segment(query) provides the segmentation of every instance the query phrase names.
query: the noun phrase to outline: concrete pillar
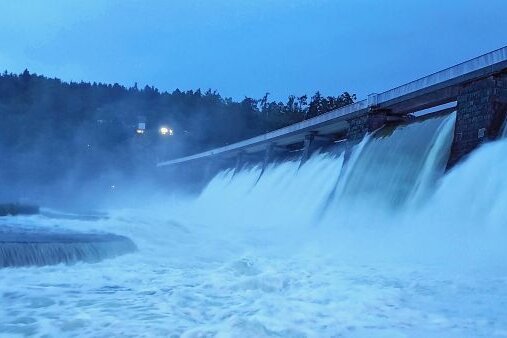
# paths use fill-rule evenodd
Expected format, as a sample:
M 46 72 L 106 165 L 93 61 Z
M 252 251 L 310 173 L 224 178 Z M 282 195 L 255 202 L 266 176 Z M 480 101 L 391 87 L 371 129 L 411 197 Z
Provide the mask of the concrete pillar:
M 245 153 L 242 151 L 236 155 L 236 162 L 234 168 L 234 172 L 233 176 L 237 174 L 242 168 L 245 163 Z
M 477 147 L 484 142 L 495 139 L 500 136 L 501 128 L 506 117 L 507 107 L 507 75 L 503 74 L 490 77 L 469 83 L 462 88 L 458 96 L 457 103 L 457 114 L 453 141 L 450 158 L 448 162 L 447 169 L 453 166 Z
M 346 162 L 350 157 L 353 146 L 361 142 L 368 132 L 370 133 L 380 128 L 387 123 L 388 119 L 388 111 L 384 110 L 373 110 L 368 113 L 348 120 L 347 121 L 349 126 L 346 137 L 347 139 L 346 148 L 344 156 Z
M 347 139 L 349 144 L 352 145 L 359 143 L 364 137 L 368 133 L 372 132 L 381 127 L 387 122 L 388 112 L 384 110 L 375 110 L 366 114 L 347 120 L 349 127 L 347 133 Z
M 204 163 L 204 178 L 206 181 L 210 181 L 213 177 L 213 168 L 214 166 L 213 159 L 210 159 Z
M 235 170 L 234 175 L 240 171 L 245 165 L 249 164 L 262 162 L 263 158 L 263 152 L 249 153 L 245 151 L 240 151 L 236 156 L 236 162 L 234 168 Z
M 315 133 L 311 133 L 306 135 L 304 141 L 304 145 L 303 152 L 301 160 L 300 165 L 304 164 L 316 150 L 324 146 L 328 145 L 334 141 L 333 137 L 327 136 L 319 135 Z
M 221 171 L 227 168 L 230 168 L 230 161 L 226 159 L 219 157 L 212 157 L 202 162 L 202 166 L 204 171 L 204 182 L 208 182 L 213 178 Z
M 261 176 L 264 171 L 269 163 L 269 162 L 273 160 L 277 146 L 273 143 L 269 143 L 264 153 L 264 157 L 263 162 Z
M 304 143 L 303 153 L 302 155 L 301 164 L 303 164 L 310 156 L 312 152 L 312 143 L 314 139 L 314 134 L 310 134 L 305 136 Z
M 506 118 L 505 117 L 504 121 L 501 132 L 503 133 L 497 137 L 503 138 L 507 138 L 507 115 Z
M 238 174 L 239 172 L 245 163 L 245 156 L 243 151 L 240 151 L 236 156 L 236 162 L 234 165 L 234 172 L 232 175 L 232 176 L 236 176 L 237 172 Z
M 352 145 L 360 142 L 369 131 L 368 124 L 368 115 L 364 115 L 360 116 L 347 120 L 349 126 L 347 133 L 347 142 Z
M 361 115 L 348 120 L 347 121 L 349 126 L 346 137 L 347 142 L 346 144 L 345 159 L 346 161 L 349 157 L 353 146 L 361 142 L 367 133 L 371 133 L 389 123 L 392 124 L 400 124 L 411 120 L 415 117 L 409 114 L 392 114 L 390 110 L 386 109 L 377 109 L 372 106 L 367 114 Z M 369 102 L 371 100 L 369 96 Z
M 270 162 L 274 160 L 274 159 L 278 153 L 287 150 L 283 147 L 280 147 L 273 143 L 270 143 L 266 148 L 264 155 L 262 167 L 261 172 L 259 176 L 259 180 L 263 174 Z

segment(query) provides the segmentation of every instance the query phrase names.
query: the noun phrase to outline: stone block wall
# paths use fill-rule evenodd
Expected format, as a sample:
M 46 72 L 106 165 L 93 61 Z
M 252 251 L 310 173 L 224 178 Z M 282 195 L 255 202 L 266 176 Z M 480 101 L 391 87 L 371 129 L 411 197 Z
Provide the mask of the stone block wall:
M 387 119 L 387 111 L 381 110 L 383 111 L 374 111 L 364 115 L 348 120 L 349 128 L 347 134 L 347 140 L 349 144 L 353 145 L 360 142 L 363 138 L 368 132 L 372 132 L 381 127 L 386 123 Z
M 476 148 L 482 143 L 491 140 L 496 139 L 500 132 L 501 127 L 506 116 L 507 104 L 507 76 L 494 76 L 467 84 L 462 89 L 457 100 L 457 114 L 454 134 L 454 138 L 450 158 L 448 164 L 448 169 L 454 165 Z
M 353 146 L 361 142 L 367 133 L 372 132 L 377 129 L 383 126 L 387 121 L 387 111 L 372 111 L 367 114 L 363 115 L 347 120 L 349 127 L 347 132 L 347 136 L 345 157 L 346 162 L 350 157 Z
M 368 132 L 369 130 L 369 123 L 368 125 L 369 115 L 363 115 L 352 119 L 348 120 L 349 128 L 347 134 L 347 143 L 354 144 L 359 143 Z

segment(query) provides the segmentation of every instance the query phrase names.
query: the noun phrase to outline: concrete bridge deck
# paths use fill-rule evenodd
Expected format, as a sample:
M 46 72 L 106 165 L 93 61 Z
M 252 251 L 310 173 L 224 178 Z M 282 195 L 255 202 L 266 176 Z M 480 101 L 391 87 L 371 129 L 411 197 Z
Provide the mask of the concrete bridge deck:
M 157 163 L 159 167 L 183 163 L 191 161 L 219 156 L 224 157 L 232 157 L 240 153 L 254 153 L 263 151 L 272 146 L 283 147 L 305 141 L 308 135 L 318 135 L 335 139 L 348 138 L 347 133 L 351 130 L 352 121 L 373 115 L 377 112 L 385 112 L 392 117 L 401 116 L 457 100 L 462 90 L 464 85 L 507 71 L 507 46 L 416 80 L 379 94 L 370 94 L 368 98 L 304 121 L 255 137 L 222 147 L 189 156 Z

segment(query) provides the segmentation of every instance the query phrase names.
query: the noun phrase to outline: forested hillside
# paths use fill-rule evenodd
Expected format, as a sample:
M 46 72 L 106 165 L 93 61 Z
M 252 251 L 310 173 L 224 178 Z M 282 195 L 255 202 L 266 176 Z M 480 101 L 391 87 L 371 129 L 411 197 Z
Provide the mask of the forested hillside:
M 116 84 L 62 82 L 58 79 L 49 78 L 26 71 L 18 75 L 5 72 L 0 76 L 0 151 L 2 156 L 1 179 L 28 177 L 34 182 L 49 182 L 73 175 L 82 180 L 99 176 L 110 171 L 117 170 L 127 174 L 138 169 L 140 162 L 144 166 L 153 166 L 156 160 L 189 154 L 231 143 L 276 129 L 351 103 L 355 100 L 355 96 L 345 92 L 335 97 L 324 97 L 318 92 L 311 97 L 303 96 L 290 96 L 285 103 L 270 100 L 269 93 L 259 99 L 246 97 L 239 102 L 222 96 L 214 90 L 197 90 L 162 92 L 153 87 L 138 88 L 136 84 L 129 88 Z M 174 130 L 174 135 L 165 138 L 158 133 L 160 126 L 168 126 Z M 141 121 L 147 123 L 144 134 L 136 134 L 136 128 Z

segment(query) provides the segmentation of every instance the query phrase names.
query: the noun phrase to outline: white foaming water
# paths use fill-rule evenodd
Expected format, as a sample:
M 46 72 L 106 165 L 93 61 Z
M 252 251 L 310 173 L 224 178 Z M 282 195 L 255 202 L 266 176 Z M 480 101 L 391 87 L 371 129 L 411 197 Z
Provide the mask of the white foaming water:
M 389 137 L 381 139 L 373 137 L 357 146 L 345 167 L 342 155 L 317 154 L 299 168 L 299 162 L 287 162 L 271 166 L 259 177 L 261 170 L 255 167 L 238 172 L 226 171 L 216 176 L 197 199 L 158 201 L 156 206 L 112 211 L 109 218 L 91 221 L 40 216 L 2 219 L 6 222 L 29 226 L 59 226 L 76 230 L 101 230 L 129 236 L 140 249 L 135 253 L 97 263 L 0 270 L 0 335 L 73 336 L 294 337 L 490 337 L 507 335 L 507 287 L 505 229 L 507 222 L 507 140 L 484 145 L 440 180 L 435 180 L 441 170 L 439 159 L 448 153 L 453 117 L 424 122 L 425 132 L 417 137 L 422 144 L 399 163 L 384 149 L 383 141 L 397 148 L 411 136 L 410 127 L 396 131 Z M 397 185 L 397 174 L 403 174 L 402 186 L 370 192 L 371 181 L 361 182 L 371 174 L 384 183 Z M 353 205 L 346 205 L 351 194 L 356 198 Z M 391 171 L 387 175 L 374 170 Z M 374 156 L 378 165 L 370 164 Z M 424 203 L 412 204 L 425 198 Z
M 391 212 L 391 208 L 400 208 L 406 203 L 413 201 L 415 197 L 424 194 L 425 189 L 429 188 L 437 177 L 441 176 L 445 168 L 449 153 L 454 128 L 455 114 L 450 116 L 435 118 L 423 122 L 410 124 L 396 128 L 388 127 L 377 131 L 370 141 L 359 151 L 357 160 L 349 168 L 350 173 L 343 183 L 344 187 L 340 194 L 340 199 L 336 204 L 345 204 L 348 209 L 358 204 L 360 208 L 367 204 L 371 204 Z

